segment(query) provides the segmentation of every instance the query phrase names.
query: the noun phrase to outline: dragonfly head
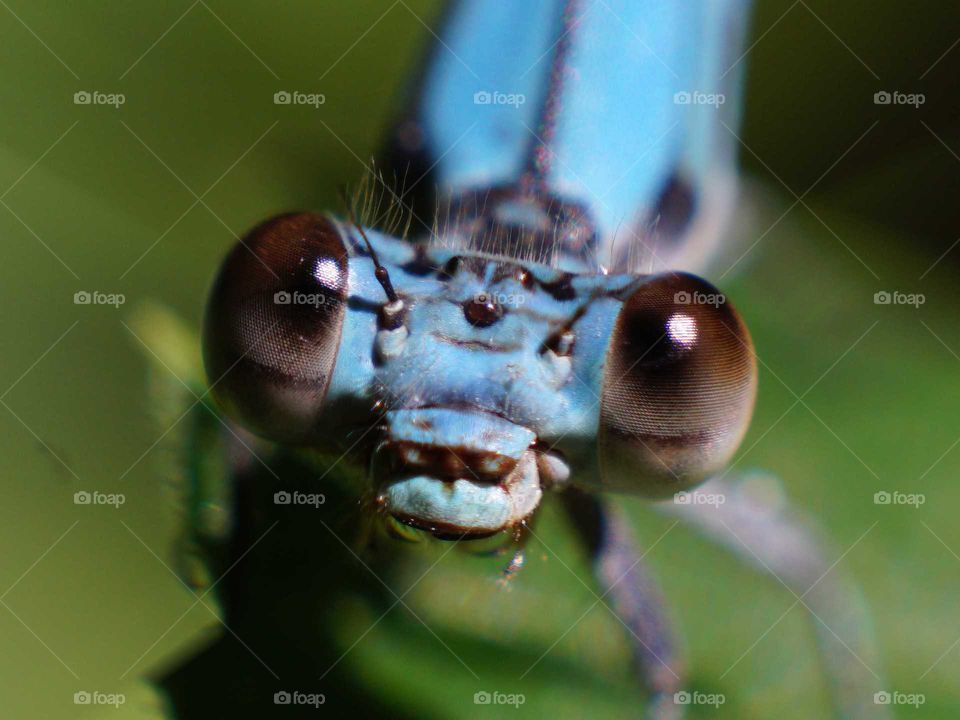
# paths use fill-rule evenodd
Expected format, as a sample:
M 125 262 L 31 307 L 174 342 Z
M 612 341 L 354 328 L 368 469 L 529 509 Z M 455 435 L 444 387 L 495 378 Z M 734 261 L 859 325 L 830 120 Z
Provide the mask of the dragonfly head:
M 537 508 L 545 491 L 573 484 L 583 488 L 629 492 L 657 498 L 685 490 L 724 467 L 745 432 L 755 395 L 756 369 L 749 334 L 726 298 L 705 281 L 683 273 L 648 276 L 577 274 L 471 251 L 417 247 L 371 231 L 362 244 L 347 227 L 321 216 L 298 214 L 278 217 L 256 228 L 227 258 L 212 291 L 205 320 L 204 355 L 213 393 L 229 416 L 256 433 L 281 443 L 336 448 L 339 455 L 370 469 L 376 503 L 386 516 L 444 537 L 478 537 L 522 526 Z M 389 273 L 395 298 L 384 298 L 383 272 Z

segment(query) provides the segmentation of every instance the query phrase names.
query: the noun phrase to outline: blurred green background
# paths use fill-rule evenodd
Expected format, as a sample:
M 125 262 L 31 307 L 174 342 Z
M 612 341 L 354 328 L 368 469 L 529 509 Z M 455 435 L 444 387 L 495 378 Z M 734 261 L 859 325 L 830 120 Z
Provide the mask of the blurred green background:
M 166 568 L 176 525 L 160 470 L 169 450 L 149 412 L 146 352 L 125 325 L 138 302 L 159 300 L 196 326 L 211 275 L 236 234 L 281 209 L 338 207 L 336 188 L 359 178 L 398 102 L 402 85 L 437 25 L 441 3 L 423 0 L 261 3 L 217 0 L 117 4 L 9 0 L 0 4 L 0 108 L 0 336 L 2 340 L 0 560 L 0 717 L 73 718 L 75 691 L 127 692 L 126 717 L 141 713 L 139 680 L 178 673 L 224 632 Z M 845 549 L 870 529 L 839 567 L 859 582 L 872 608 L 888 689 L 926 694 L 923 707 L 895 709 L 903 717 L 950 718 L 960 716 L 960 540 L 959 451 L 960 325 L 957 321 L 960 154 L 956 96 L 960 65 L 960 8 L 943 3 L 759 1 L 752 28 L 743 159 L 749 179 L 744 248 L 757 244 L 721 283 L 738 304 L 753 333 L 761 363 L 759 406 L 738 469 L 764 468 L 780 477 L 792 502 L 817 518 L 838 549 Z M 620 627 L 598 606 L 522 682 L 516 678 L 592 604 L 585 562 L 555 510 L 547 508 L 528 566 L 508 591 L 494 584 L 496 564 L 459 555 L 446 556 L 407 598 L 431 630 L 398 609 L 363 636 L 380 612 L 352 596 L 354 578 L 330 572 L 338 612 L 329 637 L 346 653 L 335 682 L 317 683 L 336 716 L 357 696 L 400 717 L 485 717 L 496 711 L 472 703 L 477 689 L 526 694 L 516 717 L 630 717 L 642 699 L 630 680 Z M 648 558 L 680 623 L 693 687 L 727 695 L 723 708 L 695 710 L 694 718 L 825 717 L 828 705 L 807 619 L 797 607 L 763 636 L 794 600 L 781 586 L 678 527 Z M 652 545 L 670 523 L 627 497 L 641 546 Z M 250 660 L 254 650 L 271 667 L 284 661 L 246 638 L 210 662 Z M 276 106 L 272 94 L 284 89 L 325 94 L 322 108 Z M 921 508 L 875 506 L 877 490 L 925 493 Z M 74 505 L 75 491 L 124 493 L 122 508 Z M 880 90 L 924 93 L 920 108 L 875 105 Z M 76 291 L 123 293 L 123 307 L 74 305 Z M 923 293 L 922 307 L 874 305 L 874 292 Z M 122 107 L 74 104 L 79 90 L 124 94 Z M 438 557 L 413 564 L 404 588 Z M 336 546 L 330 568 L 356 562 Z M 465 658 L 478 682 L 443 645 Z M 762 636 L 733 671 L 724 671 Z M 277 577 L 278 598 L 290 589 Z

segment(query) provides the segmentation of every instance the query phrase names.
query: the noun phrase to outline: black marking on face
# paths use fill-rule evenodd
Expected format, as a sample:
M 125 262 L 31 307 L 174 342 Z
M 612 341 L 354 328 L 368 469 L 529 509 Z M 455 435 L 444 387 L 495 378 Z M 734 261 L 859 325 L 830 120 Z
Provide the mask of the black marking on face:
M 447 261 L 439 271 L 439 274 L 442 279 L 449 280 L 456 276 L 459 269 L 460 261 L 460 256 L 453 256 Z
M 572 354 L 576 340 L 576 336 L 572 328 L 586 312 L 592 302 L 599 296 L 595 295 L 576 310 L 570 318 L 559 327 L 552 331 L 544 341 L 540 349 L 541 353 L 549 350 L 560 356 L 568 356 Z
M 554 297 L 554 299 L 561 301 L 574 300 L 577 296 L 576 291 L 572 284 L 572 280 L 574 276 L 572 273 L 564 273 L 561 277 L 554 281 L 549 283 L 540 283 L 540 287 Z
M 492 282 L 496 283 L 508 280 L 512 280 L 516 282 L 526 289 L 531 289 L 536 286 L 532 275 L 524 266 L 510 262 L 499 262 L 495 264 L 492 277 Z
M 493 300 L 490 294 L 482 293 L 463 302 L 463 310 L 466 320 L 475 327 L 483 328 L 491 326 L 500 320 L 505 312 L 503 306 Z
M 492 343 L 487 341 L 469 340 L 459 338 L 455 338 L 436 332 L 432 332 L 431 336 L 437 340 L 444 343 L 467 349 L 471 349 L 494 353 L 509 353 L 516 352 L 523 347 L 518 344 L 508 344 L 508 345 Z

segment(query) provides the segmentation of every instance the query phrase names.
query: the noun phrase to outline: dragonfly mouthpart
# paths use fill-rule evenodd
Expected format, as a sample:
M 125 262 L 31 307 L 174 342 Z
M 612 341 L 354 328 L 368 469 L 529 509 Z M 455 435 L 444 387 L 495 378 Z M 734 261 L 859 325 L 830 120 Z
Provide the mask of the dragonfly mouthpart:
M 421 408 L 387 412 L 385 438 L 377 450 L 375 460 L 380 483 L 377 501 L 384 511 L 400 522 L 432 533 L 438 537 L 482 537 L 517 526 L 529 517 L 539 505 L 542 495 L 539 453 L 534 447 L 536 435 L 533 431 L 491 413 L 470 409 L 446 408 Z

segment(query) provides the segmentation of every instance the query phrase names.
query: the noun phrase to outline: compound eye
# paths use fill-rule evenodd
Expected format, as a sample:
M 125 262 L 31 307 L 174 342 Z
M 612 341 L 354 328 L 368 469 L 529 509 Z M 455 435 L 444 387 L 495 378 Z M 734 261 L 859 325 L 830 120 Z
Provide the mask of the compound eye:
M 281 442 L 308 442 L 315 437 L 317 422 L 333 372 L 345 314 L 348 286 L 347 250 L 337 229 L 325 216 L 307 213 L 280 215 L 259 225 L 232 249 L 221 267 L 210 294 L 204 320 L 203 343 L 204 363 L 214 397 L 234 420 L 258 435 Z
M 599 451 L 602 483 L 606 487 L 661 498 L 688 488 L 721 469 L 728 462 L 745 433 L 752 411 L 756 390 L 756 365 L 750 335 L 736 311 L 718 290 L 700 278 L 681 273 L 655 276 L 640 285 L 624 303 L 613 330 L 605 365 L 599 429 Z

